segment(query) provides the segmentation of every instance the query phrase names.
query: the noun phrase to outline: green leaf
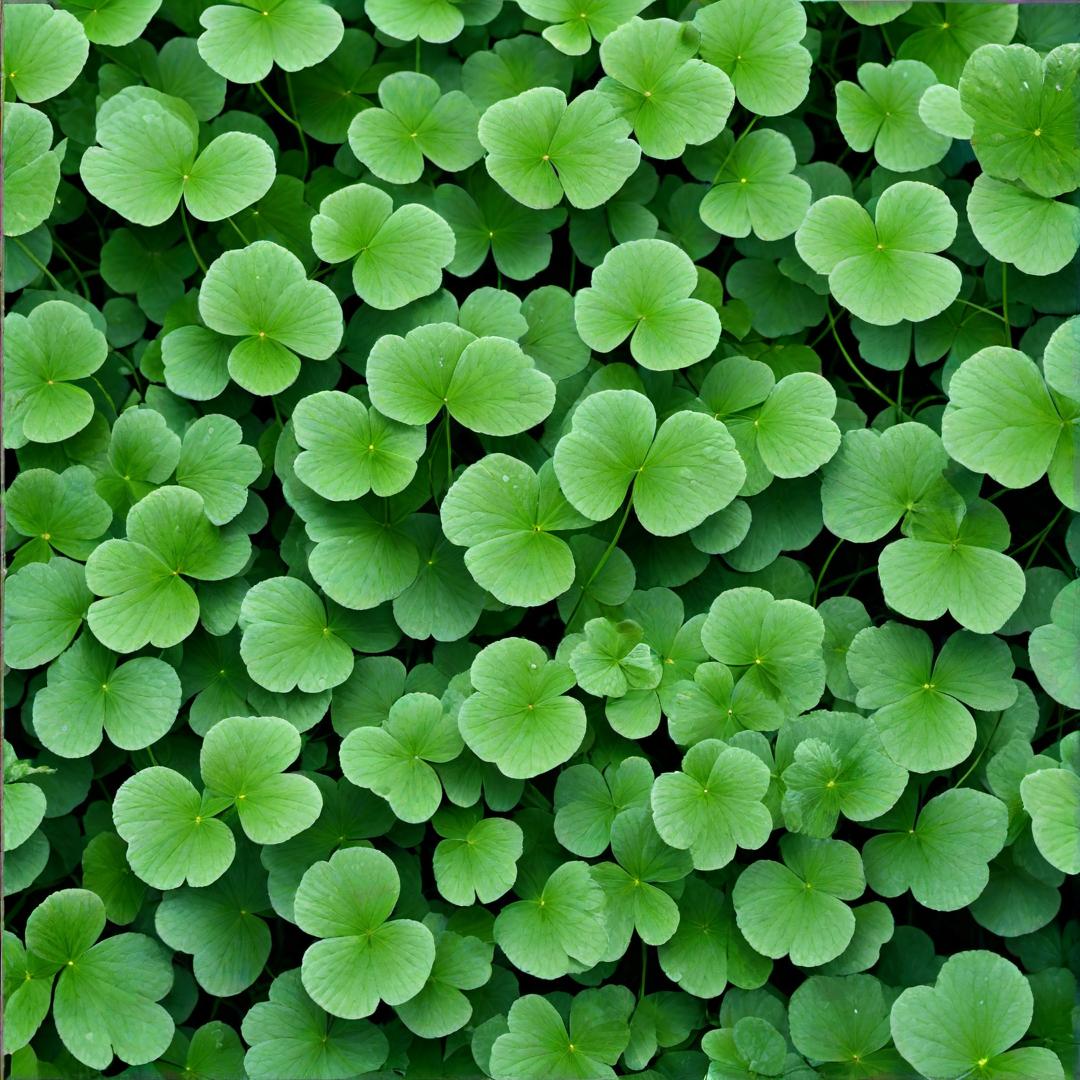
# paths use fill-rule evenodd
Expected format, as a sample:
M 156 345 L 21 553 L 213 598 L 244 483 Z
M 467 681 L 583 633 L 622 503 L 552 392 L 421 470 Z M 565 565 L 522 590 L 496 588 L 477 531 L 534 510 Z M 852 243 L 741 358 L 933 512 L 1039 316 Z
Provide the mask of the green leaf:
M 969 468 L 986 473 L 1006 487 L 1021 488 L 1031 485 L 1049 471 L 1051 485 L 1060 499 L 1072 508 L 1080 508 L 1080 501 L 1073 482 L 1076 466 L 1076 449 L 1072 430 L 1080 419 L 1080 403 L 1051 393 L 1035 363 L 1019 351 L 993 345 L 976 353 L 961 365 L 949 383 L 949 404 L 942 422 L 943 443 L 951 456 Z M 994 371 L 994 392 L 988 395 L 985 380 L 989 371 Z
M 443 410 L 469 429 L 485 434 L 503 436 L 520 433 L 541 422 L 552 411 L 556 388 L 549 377 L 537 369 L 517 343 L 501 337 L 478 337 L 449 323 L 431 323 L 411 331 L 404 338 L 387 334 L 379 339 L 368 358 L 367 376 L 373 404 L 384 414 L 404 424 L 426 424 Z
M 205 29 L 198 39 L 199 54 L 214 71 L 234 83 L 254 83 L 266 78 L 275 64 L 287 72 L 295 72 L 312 66 L 326 59 L 336 48 L 342 39 L 344 29 L 341 17 L 334 8 L 317 0 L 259 0 L 254 4 L 226 4 L 207 7 L 199 16 L 199 21 Z
M 242 830 L 254 842 L 260 844 L 279 844 L 304 831 L 318 818 L 322 807 L 322 797 L 316 785 L 308 777 L 283 771 L 300 755 L 301 739 L 295 727 L 288 721 L 275 716 L 234 716 L 223 719 L 212 727 L 203 740 L 199 765 L 209 796 L 234 802 Z
M 30 563 L 7 579 L 5 600 L 4 659 L 11 668 L 20 669 L 36 667 L 53 659 L 67 647 L 77 632 L 93 599 L 93 594 L 87 589 L 83 566 L 63 558 L 53 558 L 49 563 Z
M 935 74 L 927 64 L 915 59 L 893 60 L 887 67 L 874 63 L 861 64 L 858 70 L 859 85 L 845 80 L 836 85 L 837 122 L 850 148 L 860 152 L 873 151 L 878 164 L 895 172 L 914 172 L 935 164 L 943 158 L 951 146 L 951 138 L 931 130 L 920 116 L 920 102 L 924 92 L 936 83 Z
M 307 279 L 302 263 L 286 249 L 267 241 L 260 241 L 222 255 L 210 266 L 199 292 L 199 314 L 210 329 L 239 340 L 233 343 L 227 362 L 230 377 L 248 392 L 264 396 L 278 393 L 292 384 L 301 370 L 300 356 L 323 361 L 337 349 L 342 335 L 341 308 L 328 286 Z M 306 0 L 283 0 L 287 4 Z
M 855 918 L 845 901 L 859 898 L 865 887 L 862 864 L 857 851 L 843 841 L 811 839 L 792 834 L 781 840 L 782 863 L 761 859 L 742 871 L 732 893 L 739 928 L 755 951 L 774 958 L 788 956 L 798 966 L 816 966 L 839 956 L 850 942 L 855 930 Z
M 793 994 L 789 1006 L 792 1041 L 800 1052 L 813 1060 L 846 1063 L 854 1070 L 872 1058 L 890 1042 L 889 1009 L 881 983 L 872 976 L 857 974 L 842 978 L 813 976 L 800 985 Z
M 420 428 L 402 425 L 367 407 L 355 397 L 339 391 L 321 391 L 299 401 L 293 413 L 293 430 L 298 443 L 304 448 L 294 463 L 297 477 L 323 497 L 336 501 L 354 500 L 372 490 L 379 496 L 393 495 L 405 488 L 415 475 L 417 461 L 426 447 L 426 433 Z
M 360 1074 L 379 1069 L 387 1059 L 388 1045 L 385 1035 L 373 1024 L 365 1020 L 333 1020 L 309 997 L 302 984 L 300 970 L 292 970 L 279 975 L 271 985 L 268 1000 L 256 1003 L 244 1017 L 242 1028 L 243 1037 L 250 1047 L 243 1062 L 248 1075 L 256 1080 L 336 1080 L 342 1076 Z
M 118 833 L 128 844 L 127 859 L 137 877 L 155 889 L 176 889 L 186 882 L 194 887 L 210 885 L 228 869 L 235 854 L 235 840 L 229 828 L 215 817 L 227 804 L 227 800 L 202 797 L 190 782 L 172 769 L 153 766 L 137 773 L 122 784 L 113 801 L 113 819 Z
M 297 578 L 278 577 L 265 580 L 252 587 L 244 598 L 240 614 L 243 631 L 241 654 L 250 675 L 261 686 L 274 692 L 286 692 L 296 687 L 309 694 L 339 685 L 347 679 L 353 668 L 353 649 L 344 635 L 348 629 L 310 588 Z
M 321 939 L 306 949 L 301 969 L 304 988 L 314 1001 L 332 1015 L 354 1020 L 369 1016 L 381 1001 L 397 1006 L 418 994 L 432 970 L 436 953 L 434 936 L 424 925 L 408 919 L 388 920 L 401 891 L 398 873 L 389 857 L 371 848 L 351 848 L 338 851 L 328 861 L 315 863 L 304 875 L 296 894 L 296 921 L 305 932 Z
M 564 93 L 553 87 L 536 87 L 491 105 L 480 119 L 478 138 L 486 151 L 485 166 L 490 176 L 512 197 L 530 208 L 542 210 L 557 206 L 564 194 L 571 205 L 583 210 L 599 206 L 613 196 L 636 169 L 640 160 L 640 147 L 629 139 L 630 125 L 613 110 L 604 96 L 595 91 L 585 91 L 568 104 Z
M 529 15 L 543 22 L 554 23 L 543 30 L 543 37 L 563 53 L 573 56 L 583 55 L 590 49 L 592 40 L 603 42 L 607 36 L 640 12 L 648 4 L 643 0 L 557 0 L 526 0 L 520 7 Z
M 1080 247 L 1080 208 L 1067 203 L 1044 198 L 1014 184 L 1000 182 L 984 174 L 976 178 L 967 205 L 968 217 L 977 240 L 994 258 L 1015 266 L 1024 273 L 1039 276 L 1054 274 L 1067 265 Z
M 23 545 L 13 563 L 13 569 L 32 561 L 48 561 L 55 551 L 75 559 L 86 559 L 113 519 L 109 505 L 94 492 L 93 475 L 85 466 L 76 465 L 59 474 L 46 469 L 27 469 L 18 474 L 8 488 L 6 503 L 7 521 L 14 531 L 32 539 Z
M 48 685 L 35 695 L 33 713 L 34 730 L 44 745 L 58 755 L 67 758 L 86 757 L 100 746 L 104 729 L 113 744 L 127 750 L 141 749 L 158 741 L 170 730 L 181 704 L 181 685 L 174 669 L 162 660 L 143 656 L 116 666 L 116 656 L 85 634 L 48 669 Z
M 1080 643 L 1080 586 L 1070 583 L 1055 598 L 1051 611 L 1051 622 L 1034 629 L 1029 638 L 1030 662 L 1039 682 L 1053 699 L 1070 708 L 1080 707 L 1080 678 L 1070 661 Z M 12 582 L 8 600 L 9 608 L 12 602 L 16 578 Z
M 59 11 L 44 3 L 29 3 L 7 12 L 3 49 L 4 88 L 24 102 L 36 103 L 55 97 L 68 89 L 80 73 L 88 57 L 89 45 L 85 32 L 75 17 L 65 11 Z
M 397 1006 L 396 1011 L 403 1024 L 416 1035 L 426 1039 L 440 1038 L 466 1027 L 473 1013 L 473 1006 L 462 990 L 475 990 L 487 984 L 491 978 L 493 945 L 472 936 L 463 936 L 447 930 L 437 936 L 435 961 L 427 981 L 422 990 L 408 1001 Z
M 916 900 L 925 907 L 940 911 L 954 911 L 969 905 L 982 893 L 989 879 L 988 864 L 1005 846 L 1008 821 L 1005 805 L 992 795 L 966 788 L 953 788 L 926 802 L 916 819 L 911 814 L 902 830 L 873 837 L 864 845 L 863 854 L 868 884 L 880 895 L 888 897 L 900 895 L 909 889 Z
M 64 142 L 52 149 L 53 133 L 52 125 L 44 113 L 18 102 L 7 105 L 3 137 L 3 181 L 6 204 L 5 208 L 4 235 L 21 236 L 27 234 L 49 218 L 54 209 L 56 193 L 60 178 L 60 166 L 65 148 Z
M 971 53 L 984 43 L 1009 43 L 1017 28 L 1017 10 L 1009 7 L 985 7 L 973 4 L 947 3 L 933 9 L 915 7 L 904 21 L 920 27 L 899 45 L 898 56 L 922 61 L 931 67 L 942 82 L 955 86 Z
M 220 135 L 199 151 L 197 118 L 188 103 L 145 87 L 128 87 L 107 101 L 97 115 L 97 138 L 100 146 L 90 147 L 81 159 L 80 174 L 90 194 L 128 220 L 147 226 L 160 224 L 171 216 L 182 199 L 192 215 L 200 220 L 219 221 L 258 201 L 269 189 L 275 177 L 274 153 L 264 140 L 254 135 L 236 131 Z
M 1000 1077 L 1028 1075 L 1046 1076 L 1047 1080 L 1064 1075 L 1060 1062 L 1052 1052 L 1038 1047 L 1009 1052 L 1009 1048 L 1025 1035 L 1032 1018 L 1033 998 L 1029 985 L 1017 968 L 1006 959 L 986 951 L 966 951 L 951 956 L 943 966 L 933 987 L 918 986 L 907 989 L 896 999 L 891 1012 L 891 1034 L 900 1053 L 922 1074 L 952 1078 L 968 1074 Z
M 570 548 L 555 532 L 585 527 L 591 522 L 571 508 L 560 490 L 551 463 L 546 463 L 538 474 L 525 463 L 504 454 L 490 454 L 464 469 L 447 493 L 440 508 L 442 528 L 450 542 L 465 547 L 465 564 L 476 583 L 502 602 L 520 606 L 539 606 L 566 592 L 574 582 L 575 564 Z
M 630 352 L 641 365 L 656 371 L 684 367 L 710 355 L 719 341 L 720 321 L 714 306 L 690 296 L 697 287 L 698 273 L 690 258 L 676 246 L 661 240 L 633 240 L 612 249 L 592 275 L 592 287 L 580 290 L 575 296 L 575 319 L 583 341 L 597 352 L 610 352 L 631 336 Z
M 568 664 L 547 659 L 541 647 L 526 639 L 509 637 L 485 647 L 474 659 L 469 674 L 475 692 L 462 703 L 458 723 L 465 744 L 482 760 L 495 763 L 507 777 L 527 778 L 544 773 L 568 760 L 577 750 L 586 731 L 585 712 L 580 702 L 564 693 L 574 685 L 574 676 Z
M 76 382 L 91 377 L 105 362 L 108 352 L 105 336 L 95 327 L 87 314 L 67 301 L 55 300 L 39 304 L 27 317 L 10 311 L 5 317 L 4 398 L 6 419 L 5 446 L 18 447 L 28 442 L 54 443 L 70 438 L 88 425 L 94 414 L 94 402 L 89 392 Z
M 652 790 L 652 808 L 657 830 L 667 844 L 690 852 L 695 868 L 705 870 L 719 869 L 732 861 L 737 847 L 754 851 L 765 844 L 773 828 L 772 816 L 762 802 L 770 783 L 769 769 L 753 752 L 725 744 L 719 740 L 708 739 L 698 743 L 684 756 L 680 772 L 664 773 L 658 776 Z
M 662 676 L 661 662 L 649 645 L 643 640 L 644 632 L 641 626 L 628 619 L 618 623 L 606 618 L 596 618 L 586 623 L 584 627 L 585 640 L 576 646 L 568 659 L 581 689 L 595 696 L 622 697 L 630 691 L 655 689 Z
M 187 578 L 203 581 L 218 581 L 239 573 L 250 555 L 250 540 L 236 530 L 221 531 L 206 518 L 202 496 L 186 488 L 168 486 L 153 491 L 131 508 L 126 521 L 127 540 L 109 539 L 93 551 L 86 566 L 87 586 L 101 598 L 91 604 L 87 618 L 91 630 L 102 643 L 117 652 L 132 652 L 150 643 L 161 649 L 177 644 L 192 632 L 199 616 L 199 601 Z
M 700 413 L 679 412 L 666 419 L 657 431 L 654 406 L 644 395 L 632 390 L 605 390 L 588 396 L 575 412 L 572 430 L 559 441 L 554 457 L 556 475 L 569 502 L 586 517 L 600 521 L 612 516 L 623 502 L 628 488 L 640 524 L 653 535 L 670 536 L 692 529 L 732 501 L 745 480 L 745 469 L 724 424 Z
M 599 56 L 607 77 L 598 84 L 599 91 L 609 98 L 618 113 L 633 125 L 634 133 L 645 155 L 668 160 L 681 156 L 688 143 L 697 145 L 709 142 L 721 132 L 734 103 L 734 89 L 725 72 L 694 57 L 700 38 L 693 26 L 668 19 L 642 20 L 634 17 L 603 39 Z
M 429 763 L 450 761 L 461 753 L 462 741 L 455 723 L 444 711 L 438 699 L 428 694 L 415 693 L 404 696 L 394 703 L 384 724 L 379 727 L 359 727 L 347 735 L 340 748 L 341 767 L 346 777 L 357 786 L 367 788 L 386 799 L 397 817 L 403 821 L 420 822 L 429 820 L 438 808 L 442 798 L 442 787 L 437 774 Z
M 484 153 L 476 137 L 479 115 L 469 98 L 459 90 L 442 95 L 438 83 L 427 75 L 401 70 L 382 79 L 377 87 L 381 107 L 362 110 L 353 118 L 348 131 L 348 142 L 355 156 L 379 178 L 392 184 L 409 184 L 419 180 L 423 173 L 425 158 L 443 172 L 458 172 L 475 163 Z
M 790 0 L 724 0 L 723 4 L 705 5 L 694 18 L 701 33 L 701 54 L 704 59 L 720 68 L 730 77 L 740 104 L 750 112 L 765 116 L 778 116 L 792 111 L 806 98 L 810 83 L 811 56 L 800 43 L 806 32 L 806 17 L 801 4 Z
M 542 886 L 537 882 L 526 898 L 507 905 L 499 912 L 494 925 L 494 939 L 513 965 L 527 974 L 543 979 L 556 979 L 571 970 L 588 968 L 598 961 L 606 950 L 607 936 L 604 893 L 584 862 L 573 861 L 564 863 L 553 871 Z
M 160 7 L 160 0 L 69 0 L 65 0 L 64 7 L 79 19 L 89 40 L 95 44 L 118 46 L 126 45 L 140 37 Z
M 1025 810 L 1031 815 L 1033 837 L 1040 852 L 1052 866 L 1068 874 L 1080 873 L 1080 777 L 1069 769 L 1041 769 L 1024 777 L 1019 787 Z
M 195 491 L 202 496 L 206 515 L 214 525 L 224 525 L 236 518 L 243 510 L 248 500 L 248 486 L 256 480 L 262 471 L 262 462 L 256 449 L 244 443 L 242 427 L 234 420 L 223 415 L 211 414 L 200 417 L 185 431 L 176 470 L 176 480 L 179 485 Z
M 858 691 L 856 703 L 860 708 L 877 710 L 872 714 L 885 750 L 895 762 L 919 773 L 951 768 L 965 759 L 976 743 L 976 725 L 966 705 L 985 711 L 1001 711 L 1016 702 L 1017 686 L 1012 679 L 1013 663 L 1007 644 L 996 638 L 959 631 L 944 643 L 935 662 L 930 637 L 917 628 L 893 622 L 859 631 L 848 650 L 848 671 Z
M 1080 185 L 1080 148 L 1075 137 L 1075 126 L 1080 115 L 1080 99 L 1075 88 L 1080 65 L 1074 46 L 1067 45 L 1050 51 L 1045 57 L 1026 45 L 986 44 L 973 51 L 958 82 L 962 106 L 975 122 L 971 145 L 985 173 L 1000 180 L 1021 180 L 1037 195 L 1050 198 L 1070 191 Z
M 496 1039 L 491 1054 L 492 1076 L 498 1080 L 610 1080 L 617 1075 L 612 1068 L 630 1040 L 629 1018 L 633 1005 L 632 995 L 623 987 L 606 986 L 584 991 L 575 996 L 569 1008 L 569 1033 L 561 1015 L 549 1001 L 538 995 L 526 995 L 514 1001 L 507 1018 L 508 1030 Z
M 432 824 L 441 839 L 434 851 L 432 865 L 438 892 L 451 903 L 466 907 L 476 902 L 490 903 L 505 894 L 513 885 L 517 876 L 517 863 L 522 854 L 523 832 L 517 824 L 505 818 L 481 818 L 474 811 L 448 807 L 435 814 Z
M 958 266 L 935 253 L 947 247 L 955 236 L 958 216 L 943 192 L 922 182 L 903 181 L 890 186 L 877 201 L 874 220 L 853 198 L 831 195 L 814 203 L 796 234 L 796 246 L 801 257 L 815 272 L 828 275 L 830 290 L 838 302 L 867 323 L 888 326 L 905 319 L 918 323 L 941 313 L 956 299 L 962 279 Z

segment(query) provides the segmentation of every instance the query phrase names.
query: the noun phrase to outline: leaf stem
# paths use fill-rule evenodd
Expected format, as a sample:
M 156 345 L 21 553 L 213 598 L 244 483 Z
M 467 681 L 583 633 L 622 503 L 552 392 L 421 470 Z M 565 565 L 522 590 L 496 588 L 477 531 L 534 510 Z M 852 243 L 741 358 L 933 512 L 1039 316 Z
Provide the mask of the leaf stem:
M 451 428 L 451 417 L 447 408 L 445 411 L 445 445 L 447 457 L 447 489 L 448 491 L 453 482 L 452 469 L 452 451 Z
M 827 306 L 827 313 L 833 337 L 843 357 L 851 369 L 867 388 L 888 404 L 894 408 L 899 418 L 899 407 L 895 401 L 869 380 L 857 365 L 845 347 L 838 333 L 833 313 L 831 307 Z
M 1007 264 L 1002 262 L 1001 266 L 1002 272 L 1002 317 L 1005 329 L 1005 342 L 1007 347 L 1012 347 L 1012 340 L 1008 306 L 1007 273 Z
M 813 593 L 811 607 L 817 607 L 820 588 L 825 574 L 833 559 L 839 549 L 844 542 L 844 538 L 840 538 L 833 547 L 826 558 L 816 579 Z
M 961 304 L 988 315 L 1003 322 L 1007 322 L 1004 316 L 1000 313 L 986 307 L 958 297 L 955 302 Z
M 726 168 L 740 143 L 753 129 L 759 117 L 754 115 L 733 143 L 727 154 L 713 177 L 712 184 L 715 185 Z
M 57 291 L 65 292 L 68 291 L 51 272 L 22 241 L 17 235 L 9 237 L 24 254 L 46 277 L 53 285 Z
M 645 994 L 648 960 L 648 946 L 643 939 L 641 942 L 641 967 L 638 998 L 639 1003 L 643 1000 Z
M 634 489 L 632 484 L 625 506 L 624 511 L 613 536 L 607 547 L 594 567 L 588 578 L 583 584 L 579 595 L 568 617 L 565 621 L 564 626 L 569 629 L 585 597 L 587 590 L 602 570 L 620 539 L 628 518 L 633 502 Z
M 309 147 L 303 127 L 299 120 L 292 87 L 290 72 L 285 72 L 285 83 L 287 96 L 298 136 L 303 157 L 303 178 L 306 179 L 310 168 L 310 160 Z
M 189 226 L 185 204 L 181 200 L 180 207 L 180 214 L 184 234 L 198 266 L 204 275 L 208 273 L 208 269 L 207 265 L 202 258 L 196 246 Z
M 974 758 L 969 766 L 958 780 L 952 785 L 950 789 L 959 787 L 971 774 L 981 760 L 992 741 L 1001 722 L 1004 713 L 1000 711 L 987 739 Z
M 257 81 L 253 85 L 275 112 L 295 128 L 298 134 L 304 161 L 304 176 L 306 177 L 309 165 L 309 155 L 307 142 L 302 126 L 296 117 L 278 104 L 264 87 L 261 82 Z M 285 78 L 287 94 L 291 105 L 295 112 L 295 104 L 293 98 L 291 82 L 287 72 Z
M 245 245 L 247 245 L 251 242 L 235 222 L 231 216 L 227 216 L 226 219 L 230 225 Z
M 1025 569 L 1030 568 L 1040 549 L 1049 534 L 1065 512 L 1065 507 L 1061 506 L 1045 527 L 1037 534 L 1009 553 L 1012 558 L 1034 545 L 1025 564 Z
M 419 34 L 415 39 L 415 45 L 414 68 L 415 72 L 420 73 L 422 69 L 421 60 L 421 44 Z
M 79 284 L 80 289 L 85 299 L 90 300 L 90 290 L 84 274 L 79 268 L 66 248 L 54 234 L 52 240 L 54 247 L 68 264 L 74 273 Z

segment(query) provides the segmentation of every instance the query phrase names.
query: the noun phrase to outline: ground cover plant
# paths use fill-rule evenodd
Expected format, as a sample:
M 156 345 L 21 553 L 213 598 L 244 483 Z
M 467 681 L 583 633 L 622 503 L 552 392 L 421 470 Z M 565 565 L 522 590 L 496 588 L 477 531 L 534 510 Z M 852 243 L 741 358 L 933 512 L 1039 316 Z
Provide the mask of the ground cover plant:
M 1080 582 L 1080 7 L 1075 5 L 657 0 L 59 0 L 4 9 L 4 439 L 7 452 L 4 799 L 4 1046 L 7 1075 L 22 1078 L 669 1080 L 1075 1077 L 1080 937 Z

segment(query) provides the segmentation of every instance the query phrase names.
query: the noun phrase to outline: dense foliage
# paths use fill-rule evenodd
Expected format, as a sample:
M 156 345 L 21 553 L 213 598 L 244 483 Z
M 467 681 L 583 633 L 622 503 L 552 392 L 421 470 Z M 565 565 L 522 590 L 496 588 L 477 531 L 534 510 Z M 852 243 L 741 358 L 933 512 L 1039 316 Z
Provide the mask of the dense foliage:
M 745 0 L 60 0 L 4 10 L 6 604 L 4 1045 L 11 1077 L 494 1080 L 967 1077 L 1048 1080 L 1075 1076 L 1080 852 L 1080 196 L 1080 7 Z

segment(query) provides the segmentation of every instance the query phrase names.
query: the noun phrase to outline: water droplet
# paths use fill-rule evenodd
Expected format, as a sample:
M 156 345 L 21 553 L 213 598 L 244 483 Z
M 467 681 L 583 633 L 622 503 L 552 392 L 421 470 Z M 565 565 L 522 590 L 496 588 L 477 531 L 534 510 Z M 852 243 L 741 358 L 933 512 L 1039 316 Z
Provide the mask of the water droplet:
M 504 474 L 501 478 L 503 482 L 508 482 L 509 480 L 509 476 Z

